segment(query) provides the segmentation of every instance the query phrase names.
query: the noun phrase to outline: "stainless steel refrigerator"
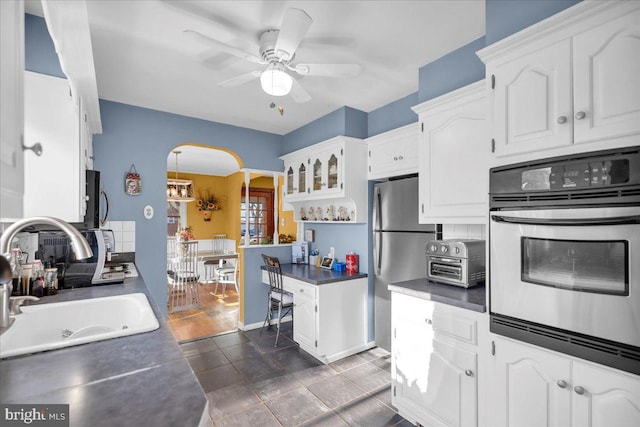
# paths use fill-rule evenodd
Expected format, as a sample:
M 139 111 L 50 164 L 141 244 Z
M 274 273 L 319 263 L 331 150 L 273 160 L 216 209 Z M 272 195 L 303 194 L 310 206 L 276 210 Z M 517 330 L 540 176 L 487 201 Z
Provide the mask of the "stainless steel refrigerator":
M 391 314 L 390 293 L 387 287 L 390 283 L 426 277 L 426 262 L 425 249 L 428 241 L 441 238 L 441 227 L 434 224 L 418 224 L 418 177 L 409 177 L 375 184 L 373 204 L 373 257 L 375 277 L 375 345 L 390 351 L 391 347 Z

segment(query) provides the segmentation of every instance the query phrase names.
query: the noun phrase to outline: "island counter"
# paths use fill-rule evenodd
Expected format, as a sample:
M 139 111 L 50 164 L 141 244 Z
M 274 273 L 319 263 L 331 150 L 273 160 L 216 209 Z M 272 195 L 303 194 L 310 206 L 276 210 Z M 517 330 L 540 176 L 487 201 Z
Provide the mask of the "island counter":
M 208 408 L 206 397 L 197 379 L 157 308 L 142 278 L 131 278 L 120 284 L 61 290 L 57 295 L 43 297 L 39 303 L 48 303 L 135 293 L 145 293 L 160 324 L 159 328 L 150 332 L 0 360 L 0 401 L 4 404 L 69 404 L 70 426 L 188 426 L 209 425 Z

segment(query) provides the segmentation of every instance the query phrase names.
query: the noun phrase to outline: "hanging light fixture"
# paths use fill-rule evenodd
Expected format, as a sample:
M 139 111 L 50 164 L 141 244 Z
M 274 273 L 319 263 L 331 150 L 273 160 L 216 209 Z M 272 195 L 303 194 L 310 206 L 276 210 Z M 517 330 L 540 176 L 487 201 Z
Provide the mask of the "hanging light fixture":
M 195 200 L 193 188 L 193 180 L 188 180 L 178 179 L 178 155 L 182 152 L 178 150 L 174 150 L 173 152 L 176 156 L 175 179 L 168 178 L 167 183 L 167 200 L 177 202 L 190 202 Z
M 293 78 L 284 71 L 284 65 L 280 63 L 271 63 L 268 67 L 260 76 L 261 88 L 268 94 L 274 96 L 283 96 L 289 94 L 292 88 L 293 82 Z

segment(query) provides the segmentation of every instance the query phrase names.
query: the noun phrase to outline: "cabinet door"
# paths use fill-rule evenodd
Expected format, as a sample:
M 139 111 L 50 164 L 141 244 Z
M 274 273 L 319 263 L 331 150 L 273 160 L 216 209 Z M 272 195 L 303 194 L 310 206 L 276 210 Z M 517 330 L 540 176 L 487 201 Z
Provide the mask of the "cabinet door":
M 319 195 L 339 193 L 343 190 L 343 147 L 334 145 L 313 154 L 310 159 L 310 194 L 315 195 Z
M 489 146 L 488 142 L 485 98 L 481 97 L 450 111 L 425 118 L 425 129 L 423 133 L 424 143 L 420 145 L 420 223 L 485 223 L 488 206 L 488 182 Z
M 573 362 L 573 379 L 572 406 L 573 410 L 572 425 L 578 427 L 640 426 L 640 379 L 636 376 L 579 362 Z
M 378 179 L 414 173 L 418 171 L 418 141 L 419 137 L 415 127 L 411 127 L 414 131 L 408 135 L 400 138 L 393 138 L 389 140 L 379 141 L 374 142 L 369 145 L 368 158 L 368 179 Z
M 429 323 L 433 308 L 433 303 L 414 298 L 392 293 L 392 368 L 393 404 L 399 408 L 402 415 L 410 419 L 417 418 L 417 421 L 423 422 L 427 417 L 425 403 L 427 399 L 429 372 L 429 364 L 433 348 L 434 331 Z M 410 415 L 403 413 L 404 408 L 410 411 Z
M 529 426 L 568 426 L 570 421 L 571 387 L 571 363 L 567 358 L 527 345 L 495 337 L 495 355 L 490 363 L 493 372 L 489 393 L 488 425 L 520 427 Z
M 284 198 L 287 200 L 297 200 L 303 197 L 307 194 L 307 169 L 308 167 L 306 158 L 295 158 L 288 160 L 285 164 Z
M 23 217 L 24 174 L 23 164 L 23 151 L 21 147 L 23 135 L 23 85 L 24 63 L 24 1 L 0 1 L 0 136 L 0 219 L 15 220 Z M 31 151 L 27 155 L 35 155 Z
M 576 143 L 587 142 L 640 133 L 640 10 L 632 13 L 580 34 L 574 38 L 574 139 Z
M 494 102 L 494 122 L 495 156 L 504 156 L 547 149 L 571 144 L 572 139 L 571 78 L 571 40 L 567 39 L 496 67 L 494 71 L 495 79 Z
M 317 337 L 316 330 L 317 318 L 315 290 L 311 289 L 303 284 L 295 283 L 293 292 L 294 298 L 294 321 L 293 325 L 294 331 L 294 340 L 304 348 L 311 350 L 317 348 Z
M 42 156 L 36 156 L 29 152 L 24 158 L 25 174 L 25 189 L 24 212 L 25 216 L 51 216 L 72 222 L 82 221 L 86 203 L 81 196 L 85 193 L 84 182 L 84 154 L 81 150 L 79 108 L 72 98 L 68 80 L 37 73 L 25 71 L 25 145 L 32 145 L 40 141 L 43 148 Z

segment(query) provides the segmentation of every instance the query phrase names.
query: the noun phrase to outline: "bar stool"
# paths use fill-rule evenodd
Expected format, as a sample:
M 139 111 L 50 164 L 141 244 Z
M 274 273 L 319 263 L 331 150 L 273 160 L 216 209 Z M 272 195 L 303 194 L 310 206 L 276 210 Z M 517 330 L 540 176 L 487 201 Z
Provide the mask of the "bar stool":
M 263 328 L 267 325 L 271 326 L 273 311 L 277 310 L 277 333 L 274 347 L 277 347 L 280 333 L 280 325 L 283 317 L 290 313 L 293 315 L 293 294 L 284 291 L 282 283 L 282 274 L 279 261 L 277 257 L 273 257 L 261 254 L 268 273 L 270 285 L 268 297 L 268 308 Z

